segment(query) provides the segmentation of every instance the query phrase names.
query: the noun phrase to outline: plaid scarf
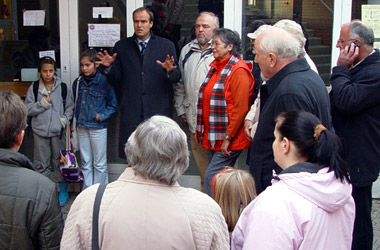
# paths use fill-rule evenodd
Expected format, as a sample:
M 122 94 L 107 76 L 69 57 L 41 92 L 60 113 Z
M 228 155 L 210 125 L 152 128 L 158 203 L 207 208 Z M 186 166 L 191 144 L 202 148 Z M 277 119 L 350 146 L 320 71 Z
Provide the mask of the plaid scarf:
M 226 81 L 232 71 L 234 65 L 240 60 L 239 56 L 232 55 L 223 69 L 213 88 L 211 95 L 210 101 L 209 124 L 208 139 L 210 142 L 212 148 L 214 148 L 216 140 L 224 140 L 226 130 L 228 125 L 228 119 L 227 106 L 226 101 L 224 95 L 224 89 Z M 203 93 L 205 88 L 212 76 L 216 71 L 216 67 L 211 67 L 205 79 L 200 88 L 198 97 L 197 118 L 197 131 L 203 133 L 204 129 L 203 112 Z

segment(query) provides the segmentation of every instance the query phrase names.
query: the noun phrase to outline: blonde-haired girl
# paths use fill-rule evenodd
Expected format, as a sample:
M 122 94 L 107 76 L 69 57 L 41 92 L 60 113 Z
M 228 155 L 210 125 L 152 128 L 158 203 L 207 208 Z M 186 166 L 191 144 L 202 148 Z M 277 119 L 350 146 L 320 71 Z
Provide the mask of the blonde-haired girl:
M 243 210 L 257 195 L 254 180 L 250 173 L 243 170 L 236 169 L 229 167 L 227 167 L 217 174 L 214 179 L 212 185 L 213 196 L 215 200 L 221 208 L 227 224 L 230 233 L 232 232 L 238 220 L 240 215 Z

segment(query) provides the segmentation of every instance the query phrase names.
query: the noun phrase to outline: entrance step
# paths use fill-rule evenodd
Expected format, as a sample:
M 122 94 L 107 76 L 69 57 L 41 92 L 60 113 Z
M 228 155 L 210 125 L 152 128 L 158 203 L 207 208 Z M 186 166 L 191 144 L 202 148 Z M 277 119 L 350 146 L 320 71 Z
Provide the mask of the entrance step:
M 318 37 L 310 37 L 308 38 L 309 44 L 309 46 L 320 45 L 321 45 L 322 38 Z
M 311 55 L 309 54 L 310 58 L 311 57 L 315 64 L 330 63 L 331 57 L 329 54 L 319 55 Z
M 315 46 L 309 46 L 308 51 L 309 54 L 312 58 L 312 55 L 330 55 L 330 47 L 325 45 L 317 45 Z

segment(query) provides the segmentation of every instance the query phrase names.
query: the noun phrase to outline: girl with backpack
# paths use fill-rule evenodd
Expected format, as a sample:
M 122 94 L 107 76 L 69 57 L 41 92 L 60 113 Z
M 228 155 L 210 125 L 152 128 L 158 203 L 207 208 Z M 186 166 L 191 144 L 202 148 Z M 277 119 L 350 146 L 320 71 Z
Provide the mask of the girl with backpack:
M 60 150 L 65 148 L 63 132 L 67 124 L 66 117 L 70 120 L 72 116 L 74 104 L 72 99 L 71 92 L 65 83 L 62 82 L 56 75 L 56 65 L 54 60 L 50 57 L 42 57 L 39 62 L 38 71 L 40 76 L 38 81 L 33 82 L 27 92 L 25 103 L 28 113 L 31 118 L 31 126 L 33 131 L 34 141 L 34 154 L 33 163 L 35 170 L 49 178 L 54 182 L 59 183 L 59 202 L 61 206 L 65 205 L 69 196 L 67 192 L 67 184 L 60 172 L 59 165 Z

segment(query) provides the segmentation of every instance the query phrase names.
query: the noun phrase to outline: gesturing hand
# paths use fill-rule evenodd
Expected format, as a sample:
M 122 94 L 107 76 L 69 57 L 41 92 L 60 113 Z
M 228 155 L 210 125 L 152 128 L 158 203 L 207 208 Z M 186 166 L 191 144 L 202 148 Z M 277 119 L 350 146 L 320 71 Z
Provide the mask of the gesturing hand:
M 159 61 L 161 60 L 156 60 L 157 64 L 161 65 L 161 67 L 165 69 L 167 72 L 168 73 L 172 72 L 173 70 L 174 69 L 178 67 L 174 65 L 174 57 L 169 55 L 168 53 L 164 62 Z
M 100 60 L 101 61 L 96 61 L 96 63 L 104 66 L 107 67 L 111 66 L 115 59 L 117 55 L 117 53 L 114 53 L 111 57 L 111 54 L 110 56 L 107 50 L 105 50 L 104 53 L 99 51 L 97 55 Z

